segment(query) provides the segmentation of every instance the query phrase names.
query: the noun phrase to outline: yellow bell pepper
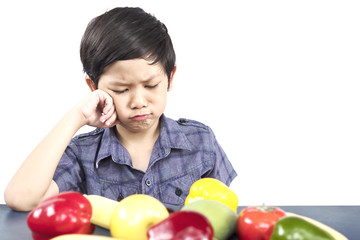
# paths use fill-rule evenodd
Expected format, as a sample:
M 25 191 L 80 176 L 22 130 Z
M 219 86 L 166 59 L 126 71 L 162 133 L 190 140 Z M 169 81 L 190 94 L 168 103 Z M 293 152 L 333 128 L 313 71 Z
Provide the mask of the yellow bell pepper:
M 215 200 L 223 203 L 228 206 L 236 213 L 238 204 L 238 198 L 236 194 L 225 185 L 225 184 L 218 180 L 213 178 L 202 178 L 194 183 L 191 187 L 188 195 L 185 201 L 185 206 L 194 201 L 201 199 L 206 199 Z

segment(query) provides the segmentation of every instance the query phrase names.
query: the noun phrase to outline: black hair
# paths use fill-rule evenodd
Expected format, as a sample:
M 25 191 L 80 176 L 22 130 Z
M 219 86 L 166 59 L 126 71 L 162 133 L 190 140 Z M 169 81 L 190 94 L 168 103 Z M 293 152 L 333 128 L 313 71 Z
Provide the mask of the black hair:
M 176 58 L 171 39 L 168 33 L 166 26 L 153 16 L 147 13 L 142 8 L 133 8 L 125 7 L 123 8 L 115 8 L 91 20 L 86 29 L 81 41 L 80 50 L 80 56 L 83 66 L 83 70 L 91 79 L 97 87 L 100 76 L 103 74 L 105 67 L 113 63 L 118 60 L 128 60 L 138 58 L 142 58 L 151 61 L 151 64 L 160 63 L 170 81 L 171 74 L 174 68 Z

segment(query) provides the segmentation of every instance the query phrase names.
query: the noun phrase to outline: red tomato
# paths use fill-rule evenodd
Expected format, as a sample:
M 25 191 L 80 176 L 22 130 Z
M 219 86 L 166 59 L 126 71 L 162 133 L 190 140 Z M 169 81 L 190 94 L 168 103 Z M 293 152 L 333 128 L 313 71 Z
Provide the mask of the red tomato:
M 261 206 L 259 207 L 248 207 L 242 210 L 239 216 L 237 224 L 237 233 L 238 237 L 242 240 L 270 240 L 273 229 L 275 224 L 281 217 L 285 216 L 285 212 L 281 209 L 276 207 Z

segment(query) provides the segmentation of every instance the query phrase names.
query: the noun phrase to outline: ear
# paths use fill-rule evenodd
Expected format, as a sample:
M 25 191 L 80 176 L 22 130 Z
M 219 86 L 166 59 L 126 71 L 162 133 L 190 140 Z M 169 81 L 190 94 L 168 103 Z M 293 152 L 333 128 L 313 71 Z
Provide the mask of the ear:
M 97 89 L 95 84 L 87 74 L 86 77 L 86 82 L 91 91 L 95 91 Z
M 172 71 L 171 76 L 169 80 L 168 91 L 171 91 L 173 86 L 173 80 L 175 72 L 176 72 L 177 66 L 175 65 Z

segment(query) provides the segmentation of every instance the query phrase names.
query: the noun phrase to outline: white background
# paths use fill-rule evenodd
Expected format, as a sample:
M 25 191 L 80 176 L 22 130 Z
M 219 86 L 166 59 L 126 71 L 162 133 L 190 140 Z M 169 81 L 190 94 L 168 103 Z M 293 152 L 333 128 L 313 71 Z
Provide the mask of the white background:
M 167 25 L 175 47 L 178 68 L 174 81 L 174 89 L 170 92 L 166 115 L 175 119 L 184 117 L 197 120 L 211 126 L 239 175 L 232 187 L 238 195 L 241 205 L 269 204 L 276 205 L 337 205 L 360 204 L 358 160 L 360 156 L 360 4 L 356 1 L 339 0 L 265 1 L 85 1 L 3 1 L 0 5 L 0 67 L 1 85 L 0 98 L 1 108 L 0 193 L 4 191 L 6 184 L 29 153 L 62 116 L 67 110 L 88 93 L 79 57 L 79 42 L 88 22 L 94 17 L 116 6 L 139 6 L 153 14 Z

